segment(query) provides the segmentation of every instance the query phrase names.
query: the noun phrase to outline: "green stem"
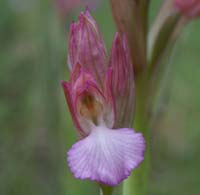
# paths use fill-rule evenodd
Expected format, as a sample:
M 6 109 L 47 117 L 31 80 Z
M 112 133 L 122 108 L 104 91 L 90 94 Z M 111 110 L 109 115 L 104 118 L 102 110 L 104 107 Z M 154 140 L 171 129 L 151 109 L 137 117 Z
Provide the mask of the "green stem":
M 145 158 L 141 165 L 135 170 L 133 171 L 131 175 L 124 183 L 123 191 L 123 195 L 144 195 L 146 191 L 149 170 L 150 152 L 149 148 L 150 134 L 148 127 L 147 112 L 147 101 L 148 103 L 147 96 L 147 85 L 148 83 L 146 79 L 147 77 L 146 73 L 142 74 L 144 75 L 140 75 L 140 77 L 136 79 L 136 114 L 134 124 L 134 129 L 143 133 L 146 143 L 146 147 Z
M 103 185 L 101 183 L 100 187 L 101 185 L 100 190 L 100 195 L 112 195 L 113 193 L 114 188 L 109 186 Z

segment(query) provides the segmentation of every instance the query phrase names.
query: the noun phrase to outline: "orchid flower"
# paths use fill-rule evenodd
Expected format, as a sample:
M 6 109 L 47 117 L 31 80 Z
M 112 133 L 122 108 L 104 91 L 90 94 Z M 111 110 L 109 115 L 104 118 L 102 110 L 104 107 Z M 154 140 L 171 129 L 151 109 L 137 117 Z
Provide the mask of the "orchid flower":
M 90 14 L 89 9 L 79 15 L 79 19 L 77 23 L 72 23 L 70 29 L 69 47 L 68 54 L 68 63 L 71 74 L 69 82 L 61 81 L 73 121 L 79 135 L 80 140 L 73 145 L 67 154 L 67 161 L 72 172 L 76 178 L 93 180 L 108 185 L 113 186 L 118 184 L 130 175 L 132 170 L 136 168 L 144 159 L 145 142 L 142 134 L 137 132 L 130 128 L 132 124 L 134 111 L 134 82 L 133 67 L 130 56 L 127 41 L 125 36 L 118 33 L 115 35 L 111 51 L 109 63 L 108 63 L 106 51 L 104 44 L 95 21 Z

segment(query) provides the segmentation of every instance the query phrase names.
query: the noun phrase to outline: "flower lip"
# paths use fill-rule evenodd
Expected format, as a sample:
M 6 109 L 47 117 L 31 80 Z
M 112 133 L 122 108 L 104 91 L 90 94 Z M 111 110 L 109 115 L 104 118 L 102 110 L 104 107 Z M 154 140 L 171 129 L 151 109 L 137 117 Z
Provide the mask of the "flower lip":
M 112 186 L 118 185 L 122 181 L 128 177 L 133 169 L 137 168 L 138 165 L 142 162 L 144 158 L 145 146 L 145 142 L 143 137 L 141 133 L 137 133 L 132 129 L 123 128 L 121 129 L 112 130 L 105 127 L 96 127 L 89 136 L 73 145 L 67 154 L 67 160 L 71 170 L 76 178 L 83 179 L 88 179 L 102 183 Z

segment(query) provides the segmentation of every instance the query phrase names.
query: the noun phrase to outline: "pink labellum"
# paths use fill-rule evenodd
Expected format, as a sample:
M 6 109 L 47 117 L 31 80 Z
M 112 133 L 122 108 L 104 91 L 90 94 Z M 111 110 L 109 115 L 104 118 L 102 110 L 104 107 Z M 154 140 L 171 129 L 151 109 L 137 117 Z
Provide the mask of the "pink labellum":
M 67 160 L 69 164 L 71 170 L 76 178 L 83 179 L 89 179 L 93 180 L 112 186 L 119 184 L 123 180 L 129 176 L 132 170 L 138 166 L 144 158 L 145 145 L 143 136 L 139 133 L 135 133 L 132 129 L 120 129 L 112 130 L 105 127 L 95 127 L 89 136 L 82 140 L 74 144 L 70 150 L 69 149 Z

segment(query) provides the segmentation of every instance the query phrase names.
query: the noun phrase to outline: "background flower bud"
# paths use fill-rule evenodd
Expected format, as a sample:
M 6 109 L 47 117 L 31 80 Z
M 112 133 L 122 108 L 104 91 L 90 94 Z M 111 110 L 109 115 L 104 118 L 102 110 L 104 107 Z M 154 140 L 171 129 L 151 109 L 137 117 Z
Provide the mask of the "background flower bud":
M 177 10 L 181 12 L 181 14 L 189 18 L 196 18 L 200 17 L 200 1 L 198 0 L 175 0 L 175 6 Z

